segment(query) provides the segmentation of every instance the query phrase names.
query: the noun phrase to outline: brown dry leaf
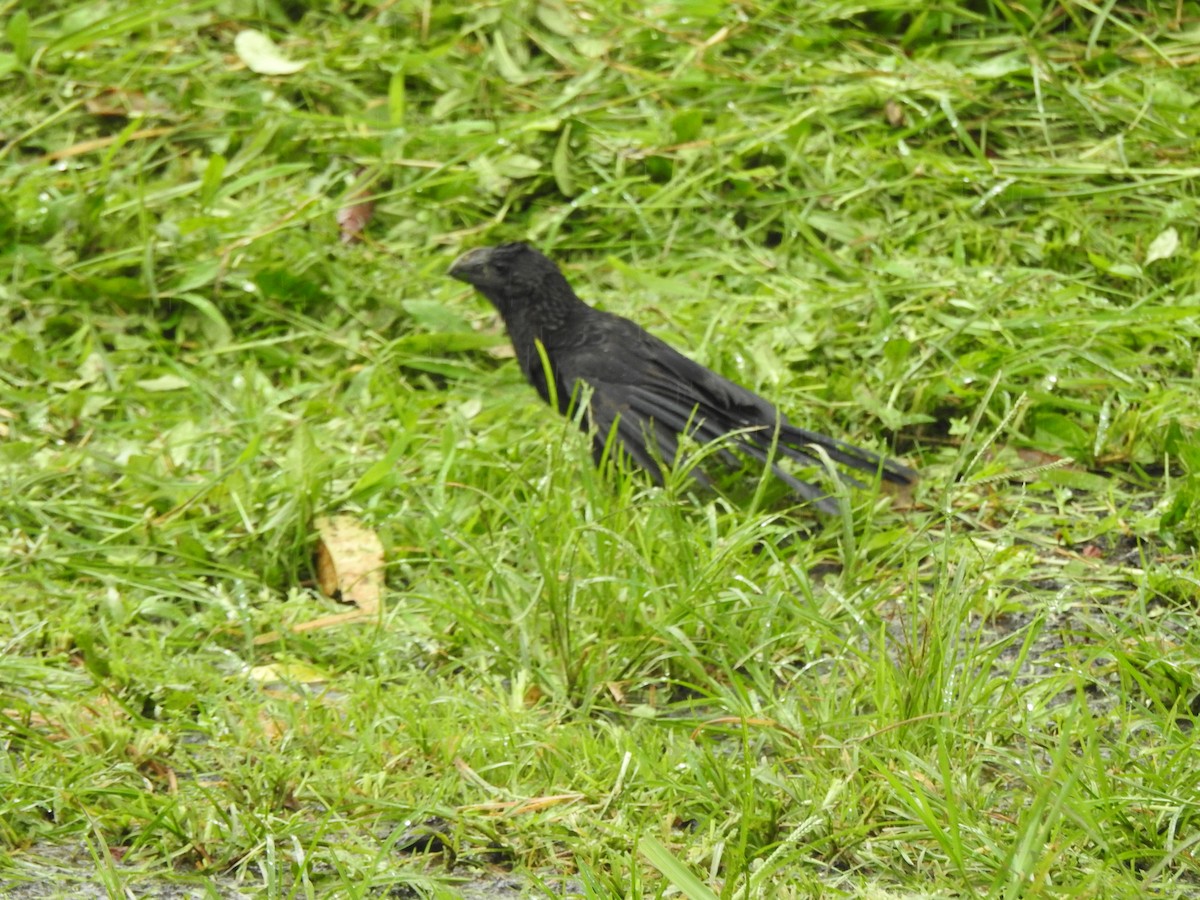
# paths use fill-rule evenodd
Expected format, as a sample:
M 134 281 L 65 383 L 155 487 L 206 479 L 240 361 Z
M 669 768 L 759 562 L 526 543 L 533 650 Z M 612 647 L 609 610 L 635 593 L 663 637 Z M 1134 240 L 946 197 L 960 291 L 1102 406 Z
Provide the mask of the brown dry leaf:
M 336 214 L 336 218 L 343 243 L 350 243 L 360 240 L 360 234 L 371 219 L 374 208 L 374 200 L 363 200 L 352 205 L 340 208 Z
M 706 730 L 712 727 L 719 727 L 729 725 L 740 725 L 746 727 L 765 727 L 775 729 L 798 739 L 798 734 L 775 720 L 768 718 L 732 716 L 723 716 L 714 718 L 702 723 L 694 729 L 690 739 L 695 740 Z
M 532 707 L 538 703 L 545 695 L 543 691 L 538 685 L 534 684 L 529 686 L 526 690 L 523 699 L 526 707 Z
M 320 537 L 316 551 L 316 565 L 318 584 L 322 593 L 342 602 L 352 603 L 365 613 L 378 613 L 381 609 L 384 578 L 384 558 L 382 545 L 377 535 L 350 516 L 335 516 L 316 520 L 315 527 Z
M 114 88 L 107 88 L 99 95 L 86 100 L 84 105 L 87 112 L 95 116 L 131 118 L 150 115 L 164 115 L 171 110 L 162 100 L 148 97 L 140 91 L 125 91 Z
M 111 135 L 104 137 L 85 141 L 44 155 L 41 159 L 49 162 L 76 157 L 104 149 L 117 141 L 122 135 Z M 127 136 L 127 141 L 143 140 L 170 134 L 177 129 L 173 126 L 157 127 L 137 130 Z
M 352 611 L 325 616 L 288 626 L 288 632 L 297 634 L 324 629 L 338 625 L 374 619 L 378 617 L 375 612 L 367 612 L 360 609 Z M 253 643 L 260 646 L 279 641 L 282 635 L 277 631 L 270 631 L 255 637 Z
M 566 803 L 572 803 L 586 800 L 586 795 L 581 793 L 567 793 L 530 798 L 521 800 L 488 802 L 460 807 L 463 811 L 493 812 L 508 815 L 518 815 L 535 812 Z
M 881 484 L 882 492 L 892 496 L 892 508 L 901 511 L 917 509 L 917 504 L 913 497 L 916 482 L 901 485 L 885 482 Z
M 361 168 L 355 173 L 355 178 L 361 182 L 365 179 L 368 183 L 360 188 L 349 198 L 352 202 L 348 205 L 337 210 L 335 217 L 340 231 L 341 243 L 350 243 L 361 240 L 361 233 L 372 218 L 375 204 L 371 197 L 371 187 L 367 169 Z
M 486 348 L 485 352 L 494 359 L 502 360 L 516 358 L 515 350 L 511 344 L 505 343 Z
M 276 743 L 288 734 L 290 730 L 287 724 L 277 717 L 272 716 L 264 712 L 260 712 L 258 716 L 259 725 L 268 741 Z
M 1017 456 L 1024 462 L 1033 466 L 1038 466 L 1049 465 L 1061 461 L 1063 457 L 1031 448 L 1017 448 Z
M 941 793 L 938 787 L 928 775 L 918 770 L 909 770 L 908 773 L 911 778 L 920 784 L 928 791 L 932 794 L 937 795 Z

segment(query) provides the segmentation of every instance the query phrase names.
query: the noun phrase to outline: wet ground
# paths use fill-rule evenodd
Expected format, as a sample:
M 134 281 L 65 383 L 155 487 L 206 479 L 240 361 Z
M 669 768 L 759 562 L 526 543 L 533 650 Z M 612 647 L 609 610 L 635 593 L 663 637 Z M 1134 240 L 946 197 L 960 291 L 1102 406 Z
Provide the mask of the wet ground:
M 7 867 L 0 871 L 0 900 L 107 900 L 111 898 L 136 898 L 144 900 L 249 900 L 263 895 L 266 888 L 262 882 L 247 884 L 232 876 L 197 876 L 179 875 L 165 878 L 160 874 L 140 873 L 137 867 L 115 863 L 101 873 L 86 846 L 37 845 L 9 858 Z M 365 896 L 402 900 L 424 897 L 463 898 L 467 900 L 516 900 L 520 898 L 556 896 L 575 898 L 583 896 L 581 887 L 573 882 L 556 885 L 553 895 L 510 873 L 456 870 L 427 880 L 426 884 L 396 884 L 370 892 Z M 281 895 L 290 896 L 290 888 L 285 888 Z M 295 896 L 304 896 L 304 890 L 298 890 Z

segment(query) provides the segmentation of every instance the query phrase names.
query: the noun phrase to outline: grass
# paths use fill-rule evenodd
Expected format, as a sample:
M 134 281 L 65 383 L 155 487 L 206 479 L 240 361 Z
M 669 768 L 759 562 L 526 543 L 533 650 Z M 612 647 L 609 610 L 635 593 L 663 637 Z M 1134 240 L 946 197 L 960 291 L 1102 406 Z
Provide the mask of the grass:
M 0 547 L 0 877 L 13 895 L 45 881 L 55 848 L 85 848 L 85 864 L 54 876 L 65 896 L 85 877 L 114 895 L 178 882 L 266 897 L 456 896 L 511 871 L 528 892 L 615 896 L 1195 896 L 1199 891 L 1194 619 L 1200 594 L 1200 298 L 1197 241 L 1200 9 L 1195 3 L 944 3 L 920 12 L 883 0 L 850 5 L 682 2 L 639 8 L 591 2 L 312 4 L 204 0 L 134 6 L 84 0 L 3 7 L 0 185 Z M 902 456 L 925 475 L 911 503 L 858 492 L 840 521 L 817 520 L 752 472 L 708 494 L 593 469 L 586 439 L 539 402 L 505 354 L 506 340 L 486 304 L 443 274 L 462 247 L 527 238 L 559 259 L 584 298 L 637 320 L 707 364 L 774 398 L 797 422 Z M 348 513 L 381 535 L 387 557 L 387 606 L 375 620 L 302 633 L 290 627 L 341 610 L 313 588 L 314 517 Z M 299 72 L 255 75 L 233 50 L 244 29 L 267 33 Z M 335 213 L 369 195 L 376 206 L 360 242 L 342 242 Z

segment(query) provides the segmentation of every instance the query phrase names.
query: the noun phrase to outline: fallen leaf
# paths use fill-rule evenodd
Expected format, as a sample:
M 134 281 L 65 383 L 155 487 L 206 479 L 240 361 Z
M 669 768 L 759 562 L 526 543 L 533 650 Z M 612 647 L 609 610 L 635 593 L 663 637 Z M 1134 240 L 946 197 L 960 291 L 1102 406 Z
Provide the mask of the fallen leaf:
M 165 374 L 154 378 L 138 380 L 135 385 L 143 390 L 150 392 L 166 392 L 184 389 L 191 385 L 187 380 L 179 376 L 171 374 Z
M 1036 466 L 1055 464 L 1061 461 L 1064 457 L 1032 448 L 1017 448 L 1017 455 L 1024 462 Z
M 374 200 L 368 199 L 371 192 L 369 187 L 365 187 L 355 193 L 351 199 L 359 201 L 339 209 L 336 214 L 336 219 L 341 235 L 341 241 L 346 244 L 359 240 L 359 236 L 372 217 L 374 208 Z M 359 177 L 363 174 L 360 170 Z
M 570 803 L 581 802 L 587 798 L 587 794 L 577 793 L 564 793 L 523 799 L 519 800 L 487 802 L 460 807 L 463 811 L 492 812 L 513 816 L 536 812 L 559 805 Z
M 328 674 L 314 667 L 303 663 L 292 662 L 269 664 L 251 667 L 247 671 L 250 680 L 260 685 L 267 686 L 282 684 L 299 684 L 310 686 L 326 684 L 330 679 Z
M 375 613 L 380 610 L 383 584 L 384 560 L 382 545 L 377 535 L 349 515 L 317 519 L 315 526 L 320 538 L 316 550 L 316 565 L 318 585 L 322 593 L 342 602 L 352 603 L 365 613 Z
M 366 200 L 353 205 L 339 209 L 336 216 L 343 243 L 350 243 L 360 240 L 359 234 L 363 231 L 373 214 L 374 201 Z
M 125 91 L 114 88 L 107 88 L 100 94 L 85 101 L 85 110 L 94 116 L 130 118 L 167 114 L 170 110 L 166 103 L 156 98 L 151 98 L 139 91 Z
M 266 35 L 255 30 L 243 30 L 236 35 L 234 42 L 235 51 L 244 64 L 253 72 L 263 75 L 287 75 L 294 74 L 304 68 L 306 63 L 287 59 L 275 43 Z
M 56 161 L 90 153 L 108 147 L 119 139 L 127 142 L 137 140 L 143 140 L 170 134 L 176 130 L 174 126 L 165 126 L 138 130 L 128 135 L 113 135 L 89 140 L 46 154 L 42 157 L 42 161 Z
M 505 343 L 485 348 L 484 352 L 491 357 L 498 360 L 511 359 L 516 357 L 515 349 L 509 344 Z
M 359 609 L 352 611 L 320 617 L 290 626 L 287 630 L 291 633 L 298 634 L 319 630 L 343 624 L 376 619 L 375 615 Z M 257 646 L 273 643 L 281 639 L 282 635 L 277 630 L 258 635 L 253 642 Z
M 1169 258 L 1175 254 L 1179 247 L 1180 241 L 1177 229 L 1173 227 L 1168 227 L 1159 234 L 1149 245 L 1144 263 L 1148 265 L 1156 261 Z

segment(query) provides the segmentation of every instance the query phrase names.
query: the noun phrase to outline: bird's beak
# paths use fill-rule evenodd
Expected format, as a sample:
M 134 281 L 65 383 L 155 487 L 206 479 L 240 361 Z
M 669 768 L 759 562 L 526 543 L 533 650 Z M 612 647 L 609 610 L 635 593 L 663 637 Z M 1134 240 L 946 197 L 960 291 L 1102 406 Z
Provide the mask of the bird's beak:
M 451 277 L 469 284 L 477 285 L 485 278 L 492 248 L 488 247 L 478 247 L 461 255 L 453 262 L 448 271 Z

